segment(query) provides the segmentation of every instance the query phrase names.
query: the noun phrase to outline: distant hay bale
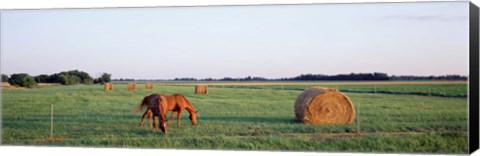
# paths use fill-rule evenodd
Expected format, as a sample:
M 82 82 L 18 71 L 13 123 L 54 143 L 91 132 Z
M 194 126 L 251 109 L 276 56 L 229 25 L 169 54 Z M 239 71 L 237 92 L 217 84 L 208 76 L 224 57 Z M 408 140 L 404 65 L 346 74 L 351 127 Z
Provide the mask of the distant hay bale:
M 128 90 L 135 90 L 136 86 L 136 84 L 134 83 L 128 83 L 127 88 L 128 86 Z
M 113 89 L 113 85 L 110 83 L 105 83 L 104 85 L 104 89 L 105 91 L 112 90 Z
M 207 85 L 196 85 L 195 88 L 195 94 L 206 94 L 208 93 L 208 89 Z
M 349 124 L 353 123 L 355 116 L 355 110 L 352 103 L 348 97 L 336 89 L 320 88 L 309 88 L 302 93 L 298 96 L 295 102 L 295 112 L 296 118 L 300 120 L 305 123 L 318 124 Z
M 149 89 L 153 89 L 153 84 L 151 83 L 146 83 L 146 88 Z

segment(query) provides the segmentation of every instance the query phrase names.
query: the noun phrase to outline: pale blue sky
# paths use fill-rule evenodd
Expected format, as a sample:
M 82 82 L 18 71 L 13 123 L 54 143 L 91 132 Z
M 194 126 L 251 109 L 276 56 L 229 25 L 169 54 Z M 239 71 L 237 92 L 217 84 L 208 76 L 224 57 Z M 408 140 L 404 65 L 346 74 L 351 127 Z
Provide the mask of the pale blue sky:
M 420 3 L 334 4 L 302 5 L 238 6 L 137 8 L 29 10 L 9 10 L 1 12 L 1 72 L 9 75 L 13 73 L 50 74 L 73 69 L 85 71 L 95 78 L 102 72 L 112 73 L 112 78 L 172 79 L 178 77 L 212 78 L 258 76 L 270 78 L 293 77 L 304 73 L 324 74 L 328 75 L 356 72 L 383 72 L 393 75 L 438 75 L 453 74 L 468 75 L 468 2 Z

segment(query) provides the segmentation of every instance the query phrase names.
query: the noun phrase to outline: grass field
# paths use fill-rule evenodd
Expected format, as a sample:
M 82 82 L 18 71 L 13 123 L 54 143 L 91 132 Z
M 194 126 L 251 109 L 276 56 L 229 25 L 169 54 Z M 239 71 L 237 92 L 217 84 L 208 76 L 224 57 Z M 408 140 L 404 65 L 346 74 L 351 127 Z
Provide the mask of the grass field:
M 239 88 L 262 89 L 289 90 L 298 90 L 302 91 L 306 88 L 313 86 L 321 86 L 331 88 L 337 88 L 342 92 L 365 93 L 375 93 L 396 94 L 419 95 L 433 96 L 450 97 L 467 97 L 467 85 L 465 81 L 352 81 L 343 81 L 333 82 L 317 81 L 309 82 L 281 81 L 279 82 L 257 82 L 253 83 L 249 82 L 211 82 L 207 83 L 210 87 L 225 88 Z M 195 82 L 170 82 L 163 85 L 182 85 L 182 86 L 195 84 Z
M 289 83 L 266 84 L 254 83 L 237 83 L 209 84 L 209 93 L 205 95 L 194 95 L 193 83 L 181 83 L 157 82 L 153 90 L 146 90 L 144 84 L 138 84 L 136 91 L 128 91 L 125 83 L 115 83 L 112 91 L 105 92 L 101 85 L 51 86 L 42 86 L 31 89 L 14 89 L 2 90 L 2 144 L 15 145 L 38 145 L 108 147 L 171 148 L 182 149 L 221 149 L 305 151 L 391 152 L 408 153 L 467 153 L 467 111 L 466 84 L 457 82 L 449 83 L 429 83 L 398 84 L 371 83 L 367 84 L 349 83 L 327 83 L 315 82 L 311 84 Z M 293 103 L 302 90 L 310 86 L 337 87 L 348 95 L 356 107 L 360 104 L 360 135 L 355 135 L 357 128 L 357 121 L 350 125 L 316 125 L 302 124 L 295 120 Z M 143 97 L 155 92 L 183 94 L 192 102 L 199 113 L 197 126 L 192 126 L 188 119 L 188 113 L 183 113 L 181 128 L 171 123 L 168 135 L 146 128 L 138 127 L 141 115 L 133 112 L 134 107 L 140 102 Z M 54 140 L 47 140 L 50 136 L 50 111 L 52 103 L 54 107 Z M 441 90 L 444 94 L 431 94 Z M 390 92 L 382 92 L 382 90 L 394 90 Z

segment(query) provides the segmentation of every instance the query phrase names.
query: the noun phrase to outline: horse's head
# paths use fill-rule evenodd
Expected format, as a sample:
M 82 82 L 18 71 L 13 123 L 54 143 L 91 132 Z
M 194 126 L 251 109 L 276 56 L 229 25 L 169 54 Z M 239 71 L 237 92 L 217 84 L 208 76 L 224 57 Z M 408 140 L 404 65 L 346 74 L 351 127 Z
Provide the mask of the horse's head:
M 165 112 L 167 111 L 163 110 L 162 112 L 162 109 L 166 109 L 168 104 L 167 103 L 167 98 L 162 94 L 158 94 L 158 100 L 157 98 L 158 104 L 159 116 L 160 124 L 159 126 L 162 131 L 165 134 L 167 134 L 166 114 Z
M 197 117 L 198 111 L 197 111 L 190 113 L 189 118 L 194 126 L 195 124 L 196 126 L 197 119 L 196 121 Z

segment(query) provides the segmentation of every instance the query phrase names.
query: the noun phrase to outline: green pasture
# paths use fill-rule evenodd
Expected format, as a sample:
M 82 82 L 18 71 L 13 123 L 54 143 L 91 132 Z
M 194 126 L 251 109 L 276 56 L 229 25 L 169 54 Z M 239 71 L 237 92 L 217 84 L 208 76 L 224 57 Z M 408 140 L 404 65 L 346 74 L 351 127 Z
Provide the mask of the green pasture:
M 317 86 L 331 88 L 336 88 L 343 92 L 358 93 L 374 93 L 395 94 L 418 95 L 432 96 L 451 97 L 467 97 L 467 88 L 466 84 L 395 84 L 361 85 L 353 85 L 349 84 L 339 85 L 330 85 L 280 85 L 258 86 L 237 86 L 233 85 L 217 86 L 213 86 L 211 87 L 230 88 L 239 88 L 262 89 L 287 90 L 297 90 L 302 91 L 306 88 L 311 87 L 315 87 Z
M 350 125 L 318 125 L 302 124 L 294 119 L 294 101 L 306 86 L 288 86 L 278 85 L 258 87 L 259 86 L 219 86 L 209 87 L 209 93 L 205 95 L 194 94 L 194 87 L 189 85 L 174 85 L 168 86 L 156 84 L 153 90 L 146 90 L 144 84 L 137 84 L 136 91 L 128 91 L 125 83 L 114 83 L 112 91 L 104 91 L 102 85 L 50 86 L 36 87 L 32 89 L 4 89 L 1 96 L 2 108 L 2 144 L 13 145 L 62 146 L 148 148 L 203 149 L 218 149 L 302 151 L 394 152 L 403 153 L 467 153 L 467 101 L 465 84 L 419 85 L 406 86 L 402 85 L 375 85 L 376 92 L 358 91 L 354 90 L 370 90 L 372 85 L 339 86 L 350 98 L 356 107 L 360 106 L 360 113 L 357 117 L 360 121 L 360 135 L 357 135 L 357 121 Z M 193 104 L 199 112 L 197 126 L 191 126 L 186 110 L 182 115 L 181 127 L 177 127 L 174 119 L 168 129 L 168 134 L 164 135 L 161 131 L 153 131 L 147 126 L 142 128 L 138 126 L 142 114 L 133 112 L 134 107 L 146 96 L 155 92 L 159 92 L 168 94 L 179 93 L 184 94 Z M 432 94 L 413 94 L 425 88 L 443 91 L 447 96 Z M 54 140 L 50 140 L 50 118 L 51 104 L 54 108 Z M 387 93 L 381 92 L 382 89 L 391 89 L 398 93 L 391 92 Z

